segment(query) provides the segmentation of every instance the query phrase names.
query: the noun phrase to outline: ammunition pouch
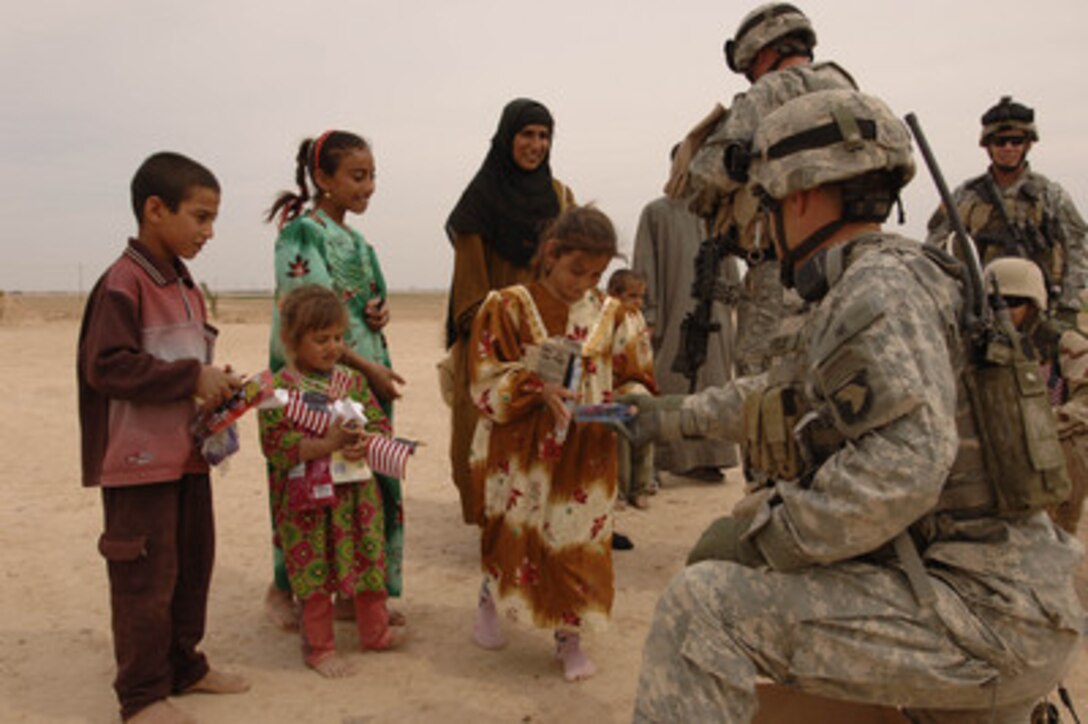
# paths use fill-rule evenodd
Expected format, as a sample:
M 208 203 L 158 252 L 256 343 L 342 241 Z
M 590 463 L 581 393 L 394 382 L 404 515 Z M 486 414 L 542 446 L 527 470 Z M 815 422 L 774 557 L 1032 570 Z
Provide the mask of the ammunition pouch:
M 987 362 L 967 366 L 964 379 L 980 441 L 984 466 L 996 500 L 997 514 L 1002 517 L 1020 517 L 1057 505 L 1070 497 L 1071 485 L 1048 398 L 1046 383 L 1037 361 L 1026 357 L 1017 346 L 993 340 L 987 348 Z
M 819 413 L 809 407 L 800 385 L 793 382 L 771 386 L 750 395 L 744 401 L 742 414 L 745 436 L 743 447 L 745 462 L 749 470 L 776 480 L 799 480 L 810 474 L 832 454 L 841 447 L 845 438 L 827 423 Z

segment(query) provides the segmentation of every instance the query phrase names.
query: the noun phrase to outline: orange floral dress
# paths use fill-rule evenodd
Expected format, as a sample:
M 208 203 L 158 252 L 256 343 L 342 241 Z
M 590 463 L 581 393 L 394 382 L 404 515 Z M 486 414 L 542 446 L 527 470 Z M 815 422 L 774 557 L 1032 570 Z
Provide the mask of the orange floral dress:
M 472 398 L 483 415 L 475 431 L 470 459 L 472 473 L 485 491 L 485 511 L 482 532 L 482 569 L 501 613 L 514 620 L 529 618 L 538 627 L 575 629 L 608 621 L 614 593 L 611 553 L 612 513 L 617 487 L 616 434 L 605 425 L 571 423 L 564 439 L 557 429 L 555 418 L 544 402 L 542 378 L 527 364 L 527 351 L 551 338 L 564 337 L 580 346 L 581 378 L 577 387 L 582 403 L 609 402 L 614 394 L 653 391 L 652 353 L 647 330 L 640 316 L 593 289 L 572 306 L 560 301 L 538 283 L 508 287 L 488 294 L 474 323 L 469 353 Z

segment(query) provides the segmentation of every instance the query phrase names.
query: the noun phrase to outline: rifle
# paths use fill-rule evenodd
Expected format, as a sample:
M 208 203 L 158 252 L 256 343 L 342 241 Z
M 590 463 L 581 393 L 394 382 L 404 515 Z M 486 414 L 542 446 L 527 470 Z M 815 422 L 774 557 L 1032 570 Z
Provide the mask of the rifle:
M 689 381 L 689 392 L 696 392 L 698 371 L 706 361 L 710 333 L 721 332 L 721 324 L 713 320 L 713 305 L 716 300 L 726 304 L 735 303 L 737 294 L 735 289 L 721 282 L 720 277 L 722 261 L 731 249 L 735 249 L 737 232 L 734 226 L 724 234 L 711 236 L 701 242 L 694 260 L 695 272 L 691 295 L 696 301 L 695 307 L 686 314 L 681 324 L 679 349 L 670 370 L 683 375 Z
M 1042 271 L 1046 287 L 1051 302 L 1059 296 L 1060 288 L 1054 281 L 1047 260 L 1048 245 L 1044 233 L 1029 219 L 1024 227 L 1016 225 L 1011 218 L 1004 200 L 991 174 L 987 171 L 981 183 L 983 193 L 996 211 L 1001 222 L 1011 236 L 1011 244 L 1003 240 L 999 243 L 1004 247 L 1006 254 L 1032 260 Z

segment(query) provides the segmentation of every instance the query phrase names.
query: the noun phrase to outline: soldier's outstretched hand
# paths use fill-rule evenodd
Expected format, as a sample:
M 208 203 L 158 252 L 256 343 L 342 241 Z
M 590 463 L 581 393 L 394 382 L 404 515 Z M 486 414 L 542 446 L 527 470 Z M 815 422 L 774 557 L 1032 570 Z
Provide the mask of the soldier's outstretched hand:
M 630 405 L 635 409 L 631 419 L 625 423 L 616 423 L 615 428 L 628 439 L 634 447 L 640 447 L 652 442 L 668 442 L 681 439 L 693 429 L 693 412 L 683 409 L 684 395 L 665 395 L 661 396 L 639 395 L 621 395 L 616 397 L 616 402 Z

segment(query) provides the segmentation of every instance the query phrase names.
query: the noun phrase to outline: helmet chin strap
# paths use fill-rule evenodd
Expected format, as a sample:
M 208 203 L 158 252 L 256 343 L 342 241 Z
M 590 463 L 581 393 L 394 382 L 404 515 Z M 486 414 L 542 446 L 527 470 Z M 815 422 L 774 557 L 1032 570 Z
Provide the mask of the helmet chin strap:
M 810 254 L 847 223 L 845 218 L 838 218 L 824 225 L 807 237 L 797 247 L 787 248 L 780 260 L 780 278 L 783 285 L 788 288 L 795 288 L 796 284 L 794 269 L 796 263 Z M 782 241 L 782 246 L 786 246 L 781 206 L 775 209 L 775 218 L 779 237 Z

